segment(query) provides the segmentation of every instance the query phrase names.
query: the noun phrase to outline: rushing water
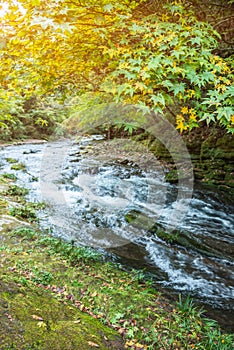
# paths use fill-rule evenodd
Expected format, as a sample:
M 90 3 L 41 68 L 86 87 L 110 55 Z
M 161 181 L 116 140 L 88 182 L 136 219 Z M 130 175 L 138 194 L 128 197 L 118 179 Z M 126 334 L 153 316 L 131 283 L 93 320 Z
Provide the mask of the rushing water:
M 0 172 L 12 172 L 11 165 L 6 161 L 7 157 L 15 158 L 26 165 L 27 172 L 17 171 L 19 184 L 31 189 L 29 196 L 30 201 L 45 201 L 50 205 L 41 216 L 41 226 L 50 230 L 56 235 L 83 245 L 101 248 L 118 261 L 133 267 L 146 269 L 152 277 L 156 285 L 171 293 L 176 292 L 190 294 L 207 308 L 213 308 L 213 318 L 222 312 L 223 324 L 231 328 L 234 309 L 234 245 L 233 204 L 228 194 L 208 187 L 195 185 L 191 201 L 187 195 L 190 189 L 183 187 L 181 199 L 178 200 L 178 187 L 165 182 L 164 169 L 157 164 L 156 168 L 139 166 L 129 159 L 117 159 L 109 154 L 104 157 L 86 157 L 86 149 L 94 140 L 85 138 L 77 144 L 65 140 L 46 144 L 30 144 L 4 147 L 0 152 Z M 179 203 L 184 211 L 178 226 L 176 223 L 176 231 L 169 230 L 172 238 L 174 233 L 180 237 L 179 244 L 171 243 L 162 239 L 155 223 L 161 228 L 168 228 L 168 221 L 172 222 L 175 214 L 175 205 Z

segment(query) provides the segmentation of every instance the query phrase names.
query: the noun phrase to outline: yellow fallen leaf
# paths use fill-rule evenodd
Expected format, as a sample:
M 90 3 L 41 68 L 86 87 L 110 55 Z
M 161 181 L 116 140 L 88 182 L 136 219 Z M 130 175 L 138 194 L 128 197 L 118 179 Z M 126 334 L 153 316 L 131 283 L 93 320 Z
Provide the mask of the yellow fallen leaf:
M 128 340 L 125 344 L 125 346 L 130 347 L 134 345 L 134 343 L 131 339 L 129 342 Z
M 41 321 L 40 321 L 37 323 L 38 327 L 42 328 L 46 328 L 47 326 L 45 322 Z
M 91 345 L 89 346 L 99 348 L 99 345 L 93 342 L 89 341 L 88 340 L 88 345 Z
M 136 342 L 135 347 L 142 349 L 147 349 L 147 347 L 139 343 L 137 343 Z
M 43 318 L 39 316 L 35 315 L 31 315 L 32 318 L 39 321 L 43 321 Z

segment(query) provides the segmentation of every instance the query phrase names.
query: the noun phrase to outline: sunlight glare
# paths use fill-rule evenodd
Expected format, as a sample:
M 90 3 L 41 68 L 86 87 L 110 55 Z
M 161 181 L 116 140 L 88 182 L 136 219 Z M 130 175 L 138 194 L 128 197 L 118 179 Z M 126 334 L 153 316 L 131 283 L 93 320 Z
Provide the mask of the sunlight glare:
M 7 13 L 11 11 L 11 10 L 9 5 L 10 4 L 5 1 L 1 1 L 0 4 L 0 18 L 5 16 Z M 19 12 L 23 15 L 25 15 L 26 11 L 26 9 L 16 0 L 12 0 L 11 5 L 13 5 L 17 7 L 18 7 Z
M 9 4 L 5 2 L 1 2 L 0 5 L 0 17 L 4 17 L 8 11 L 9 7 Z

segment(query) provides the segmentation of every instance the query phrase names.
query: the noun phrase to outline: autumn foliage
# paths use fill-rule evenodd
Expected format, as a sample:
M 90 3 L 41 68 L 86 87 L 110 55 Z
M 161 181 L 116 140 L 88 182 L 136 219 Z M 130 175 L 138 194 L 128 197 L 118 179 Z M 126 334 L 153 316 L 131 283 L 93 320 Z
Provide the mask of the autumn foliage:
M 20 0 L 2 2 L 0 44 L 1 67 L 0 80 L 0 127 L 6 127 L 17 118 L 19 113 L 23 113 L 22 103 L 33 96 L 54 98 L 57 102 L 89 92 L 117 103 L 134 104 L 145 114 L 152 110 L 172 119 L 179 131 L 190 130 L 201 125 L 204 121 L 208 124 L 213 123 L 225 128 L 229 132 L 234 132 L 234 116 L 233 103 L 234 97 L 233 74 L 233 55 L 220 56 L 217 50 L 221 36 L 209 23 L 198 19 L 194 10 L 194 0 L 189 6 L 187 1 L 162 1 L 160 7 L 157 1 L 153 3 L 142 0 L 138 1 L 92 0 L 88 1 L 66 0 Z M 232 7 L 232 1 L 229 1 L 228 10 Z

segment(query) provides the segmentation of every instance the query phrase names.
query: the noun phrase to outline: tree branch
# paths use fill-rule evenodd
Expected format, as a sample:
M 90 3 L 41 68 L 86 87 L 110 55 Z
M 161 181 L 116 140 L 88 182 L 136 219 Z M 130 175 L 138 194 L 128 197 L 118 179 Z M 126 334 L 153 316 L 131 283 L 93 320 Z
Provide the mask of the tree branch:
M 214 29 L 216 27 L 217 27 L 222 24 L 232 19 L 234 19 L 234 15 L 232 16 L 230 16 L 225 18 L 218 22 L 219 23 L 213 24 Z

